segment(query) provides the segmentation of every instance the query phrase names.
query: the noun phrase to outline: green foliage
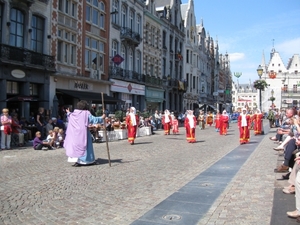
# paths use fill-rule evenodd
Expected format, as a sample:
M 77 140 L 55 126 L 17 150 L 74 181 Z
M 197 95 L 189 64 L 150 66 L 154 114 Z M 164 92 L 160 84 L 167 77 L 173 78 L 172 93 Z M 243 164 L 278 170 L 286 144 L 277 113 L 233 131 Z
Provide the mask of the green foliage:
M 269 86 L 265 80 L 259 79 L 261 80 L 258 80 L 254 81 L 254 85 L 253 83 L 254 88 L 264 91 L 266 87 L 267 88 Z
M 117 110 L 119 111 L 115 111 L 115 118 L 116 118 L 121 121 L 123 121 L 123 117 L 127 116 L 126 115 L 126 112 L 125 112 L 121 110 Z

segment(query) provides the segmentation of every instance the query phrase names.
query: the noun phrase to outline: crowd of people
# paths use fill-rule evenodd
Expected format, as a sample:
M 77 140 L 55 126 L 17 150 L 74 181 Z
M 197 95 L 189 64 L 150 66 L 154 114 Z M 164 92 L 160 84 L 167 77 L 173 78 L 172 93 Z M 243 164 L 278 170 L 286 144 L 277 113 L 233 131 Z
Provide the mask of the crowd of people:
M 63 146 L 65 127 L 64 121 L 59 118 L 61 117 L 55 118 L 56 117 L 49 118 L 45 116 L 45 112 L 44 108 L 40 107 L 36 115 L 33 112 L 28 120 L 24 117 L 19 117 L 17 110 L 13 110 L 10 113 L 8 108 L 2 109 L 1 120 L 1 150 L 8 150 L 12 149 L 12 145 L 15 145 L 17 147 L 22 147 L 27 143 L 32 142 L 34 150 L 40 150 L 55 149 Z

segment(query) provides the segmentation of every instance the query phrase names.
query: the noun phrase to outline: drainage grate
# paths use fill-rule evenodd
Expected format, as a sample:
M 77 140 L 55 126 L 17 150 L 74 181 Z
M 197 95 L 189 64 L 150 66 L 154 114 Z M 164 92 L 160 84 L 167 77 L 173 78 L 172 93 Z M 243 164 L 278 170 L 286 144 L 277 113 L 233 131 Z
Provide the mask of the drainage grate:
M 181 216 L 177 215 L 166 215 L 162 217 L 164 220 L 173 221 L 177 221 L 181 219 Z

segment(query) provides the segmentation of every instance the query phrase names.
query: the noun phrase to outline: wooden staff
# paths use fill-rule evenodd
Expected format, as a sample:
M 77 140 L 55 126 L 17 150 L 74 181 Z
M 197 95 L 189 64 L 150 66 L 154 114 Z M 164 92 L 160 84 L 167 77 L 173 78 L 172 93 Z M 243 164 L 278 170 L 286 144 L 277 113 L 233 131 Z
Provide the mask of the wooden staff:
M 108 158 L 110 168 L 111 166 L 110 155 L 108 143 L 108 138 L 106 128 L 106 121 L 104 118 L 104 134 L 106 139 L 106 143 Z M 102 101 L 103 114 L 105 114 L 104 99 L 103 91 L 102 93 L 101 91 Z

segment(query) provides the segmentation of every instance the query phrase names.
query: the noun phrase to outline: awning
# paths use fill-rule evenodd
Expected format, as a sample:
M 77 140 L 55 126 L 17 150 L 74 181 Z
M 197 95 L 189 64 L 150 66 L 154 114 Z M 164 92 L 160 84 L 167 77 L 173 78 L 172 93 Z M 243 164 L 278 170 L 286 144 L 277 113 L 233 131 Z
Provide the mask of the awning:
M 81 100 L 91 101 L 92 103 L 101 104 L 102 104 L 102 98 L 101 93 L 90 92 L 76 91 L 69 90 L 57 89 L 57 92 L 59 92 L 63 94 L 68 95 L 70 96 L 78 99 Z M 104 104 L 123 104 L 126 102 L 124 101 L 123 101 L 107 95 L 108 94 L 105 94 L 103 95 L 104 99 Z
M 38 98 L 33 96 L 19 95 L 20 96 L 15 96 L 1 101 L 12 102 L 45 102 L 45 100 L 41 100 Z
M 206 110 L 210 108 L 214 110 L 217 110 L 216 107 L 212 106 L 214 105 L 204 104 L 200 105 L 199 103 L 199 109 L 201 110 L 202 109 L 206 109 Z

